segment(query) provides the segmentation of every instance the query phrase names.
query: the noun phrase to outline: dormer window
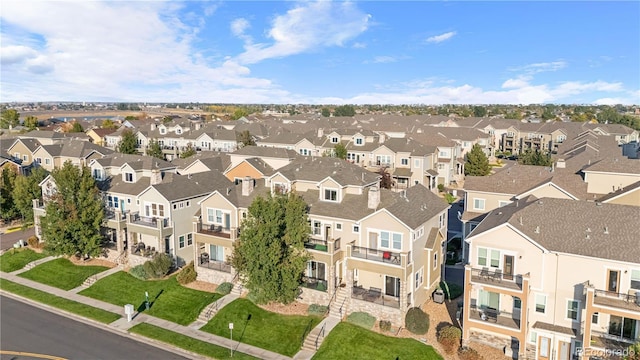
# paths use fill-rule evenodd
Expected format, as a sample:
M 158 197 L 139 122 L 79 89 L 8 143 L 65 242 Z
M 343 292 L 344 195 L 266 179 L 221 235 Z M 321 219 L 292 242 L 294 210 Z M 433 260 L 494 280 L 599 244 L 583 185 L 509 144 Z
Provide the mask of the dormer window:
M 164 134 L 162 135 L 166 134 L 166 129 L 163 127 L 159 128 L 159 130 L 160 134 Z
M 133 178 L 133 173 L 127 172 L 125 173 L 124 174 L 124 181 L 126 182 L 130 182 L 130 183 L 134 181 Z
M 176 130 L 176 134 L 181 134 L 182 132 L 182 130 L 179 126 Z
M 339 138 L 334 136 L 330 139 L 332 144 L 333 142 L 334 144 L 339 142 Z
M 336 202 L 338 201 L 337 196 L 337 190 L 333 189 L 324 189 L 324 198 L 322 198 L 326 201 L 331 201 Z
M 355 140 L 355 144 L 358 145 L 363 145 L 364 141 L 363 142 L 363 138 L 356 138 Z

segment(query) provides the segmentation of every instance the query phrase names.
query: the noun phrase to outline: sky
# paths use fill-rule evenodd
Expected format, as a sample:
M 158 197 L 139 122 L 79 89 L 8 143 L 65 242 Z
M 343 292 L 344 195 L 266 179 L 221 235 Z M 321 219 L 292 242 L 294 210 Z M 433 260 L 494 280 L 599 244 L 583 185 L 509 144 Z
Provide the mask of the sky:
M 550 1 L 523 2 L 337 1 L 302 2 L 294 1 L 75 1 L 3 0 L 0 9 L 0 101 L 166 102 L 304 104 L 640 104 L 640 2 Z

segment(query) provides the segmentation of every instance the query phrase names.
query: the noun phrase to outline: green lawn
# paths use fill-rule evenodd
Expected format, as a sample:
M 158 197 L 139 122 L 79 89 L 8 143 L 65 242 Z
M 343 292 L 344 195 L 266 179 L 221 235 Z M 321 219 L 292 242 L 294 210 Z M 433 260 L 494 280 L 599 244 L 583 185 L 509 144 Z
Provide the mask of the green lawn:
M 242 342 L 288 356 L 294 355 L 300 350 L 303 334 L 307 328 L 311 329 L 320 322 L 321 317 L 313 316 L 286 316 L 266 311 L 245 299 L 239 299 L 232 302 L 220 310 L 209 323 L 204 326 L 200 330 L 226 337 L 230 336 L 229 325 L 230 321 L 234 323 L 233 338 Z
M 140 311 L 145 311 L 145 291 L 149 293 L 150 309 L 147 314 L 165 319 L 183 325 L 187 325 L 194 321 L 202 310 L 210 303 L 220 298 L 220 294 L 204 292 L 182 287 L 177 281 L 175 275 L 165 280 L 145 281 L 139 280 L 125 272 L 121 271 L 100 280 L 87 289 L 83 290 L 79 294 L 117 305 L 133 304 Z
M 63 258 L 58 258 L 39 265 L 28 271 L 17 275 L 22 277 L 45 284 L 65 290 L 69 290 L 80 286 L 89 277 L 95 274 L 108 270 L 108 267 L 98 266 L 86 266 L 76 265 L 67 259 Z
M 12 249 L 8 251 L 0 257 L 0 271 L 5 272 L 10 272 L 18 270 L 23 268 L 27 264 L 33 261 L 46 257 L 46 255 L 39 253 L 37 253 L 30 249 L 24 248 L 19 249 Z
M 25 286 L 0 278 L 0 289 L 55 307 L 91 319 L 107 324 L 119 319 L 122 316 L 107 311 L 70 300 L 52 295 L 48 293 Z
M 356 325 L 343 322 L 336 326 L 326 338 L 316 354 L 313 358 L 314 360 L 329 359 L 393 359 L 404 360 L 409 359 L 442 360 L 443 358 L 431 347 L 413 339 L 388 337 L 365 329 Z
M 231 358 L 230 349 L 215 345 L 168 330 L 146 323 L 141 323 L 131 328 L 129 331 L 150 338 L 170 344 L 186 350 L 216 359 L 258 359 L 249 355 L 239 352 L 234 352 Z

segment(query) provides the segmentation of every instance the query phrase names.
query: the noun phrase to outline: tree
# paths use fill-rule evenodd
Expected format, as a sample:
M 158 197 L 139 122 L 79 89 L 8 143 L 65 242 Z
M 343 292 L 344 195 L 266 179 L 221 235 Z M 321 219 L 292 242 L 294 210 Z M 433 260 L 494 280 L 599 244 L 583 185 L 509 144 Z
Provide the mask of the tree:
M 489 161 L 486 155 L 478 144 L 475 144 L 467 155 L 467 159 L 465 165 L 465 176 L 484 176 L 488 175 L 491 171 L 491 167 L 489 165 Z
M 76 122 L 75 121 L 72 125 L 71 129 L 68 131 L 74 133 L 84 132 L 84 129 L 80 123 Z
M 117 127 L 117 126 L 112 119 L 107 119 L 103 121 L 101 125 L 101 128 L 108 129 L 116 129 Z
M 150 156 L 160 159 L 164 160 L 164 155 L 162 149 L 162 148 L 157 140 L 151 140 L 148 147 L 147 148 L 147 155 Z
M 626 350 L 627 355 L 624 355 L 623 359 L 626 360 L 640 360 L 640 342 L 636 342 L 635 344 L 629 346 Z
M 32 199 L 42 199 L 42 192 L 39 183 L 47 176 L 47 172 L 42 167 L 34 167 L 29 176 L 19 176 L 16 178 L 12 194 L 15 204 L 16 210 L 20 213 L 25 224 L 33 222 L 33 206 Z
M 187 147 L 184 151 L 180 153 L 180 158 L 187 158 L 196 154 L 197 153 L 195 149 L 190 142 L 189 144 L 188 142 Z
M 7 129 L 11 127 L 14 127 L 19 125 L 19 119 L 20 115 L 17 110 L 13 109 L 3 109 L 0 115 L 0 128 Z
M 0 168 L 0 218 L 4 220 L 12 220 L 16 218 L 18 214 L 13 195 L 13 191 L 17 175 L 16 170 L 12 167 Z
M 483 106 L 474 106 L 473 109 L 473 115 L 476 117 L 482 117 L 486 116 L 487 113 L 487 109 Z
M 173 121 L 173 117 L 168 115 L 163 117 L 162 122 L 164 124 L 171 123 L 169 122 Z
M 231 118 L 233 119 L 231 120 L 237 120 L 248 115 L 249 114 L 247 110 L 240 108 L 239 108 L 235 110 Z
M 256 144 L 251 134 L 250 134 L 249 130 L 243 130 L 239 135 L 239 140 L 242 144 L 243 148 L 245 146 L 252 146 L 256 145 Z
M 334 112 L 334 116 L 342 116 L 351 117 L 355 115 L 355 109 L 353 105 L 343 105 L 335 108 Z
M 94 179 L 91 174 L 91 169 L 87 167 L 79 168 L 68 161 L 60 168 L 54 170 L 51 174 L 56 185 L 56 190 L 53 195 L 46 199 L 45 215 L 40 219 L 43 239 L 48 250 L 57 255 L 83 255 L 95 257 L 100 255 L 102 242 L 101 227 L 104 217 L 104 205 Z
M 525 165 L 548 166 L 552 166 L 552 161 L 550 155 L 539 150 L 532 151 L 531 149 L 527 149 L 524 153 L 519 156 L 518 160 L 521 164 Z
M 330 117 L 331 113 L 329 108 L 325 107 L 324 106 L 321 110 L 321 115 L 324 117 Z
M 126 129 L 128 130 L 123 131 L 121 135 L 121 139 L 118 145 L 118 152 L 126 154 L 136 154 L 137 140 L 136 136 L 133 131 Z
M 386 189 L 391 189 L 391 188 L 393 184 L 392 178 L 388 171 L 386 167 L 380 167 L 378 171 L 376 173 L 380 175 L 381 176 L 380 183 L 380 187 Z
M 230 262 L 245 280 L 245 285 L 260 303 L 275 301 L 287 304 L 295 300 L 298 293 L 304 271 L 311 257 L 303 246 L 310 233 L 307 212 L 308 206 L 300 196 L 292 192 L 287 194 L 279 194 L 256 198 L 249 207 L 249 216 L 243 223 L 240 239 L 234 243 L 234 251 Z
M 23 125 L 24 126 L 30 130 L 33 130 L 38 128 L 39 124 L 38 118 L 34 116 L 30 115 L 25 118 Z
M 347 157 L 347 150 L 345 146 L 343 144 L 339 143 L 334 146 L 334 153 L 335 157 L 345 160 Z

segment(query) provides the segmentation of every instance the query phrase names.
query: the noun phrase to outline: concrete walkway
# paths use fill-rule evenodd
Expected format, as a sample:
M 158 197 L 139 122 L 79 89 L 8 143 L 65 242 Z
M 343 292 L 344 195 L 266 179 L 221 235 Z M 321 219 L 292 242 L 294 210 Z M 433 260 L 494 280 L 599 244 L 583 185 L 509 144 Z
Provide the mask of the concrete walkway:
M 106 277 L 123 270 L 122 264 L 112 268 L 94 275 L 90 278 L 93 280 L 88 283 L 92 284 L 101 279 Z M 73 293 L 77 293 L 91 286 L 87 284 L 87 281 L 84 282 L 79 286 L 73 289 L 69 290 L 69 291 Z
M 233 293 L 229 293 L 210 304 L 205 307 L 198 317 L 193 323 L 189 324 L 189 327 L 196 329 L 199 329 L 208 323 L 209 320 L 214 317 L 217 312 L 233 301 L 239 298 L 239 296 Z
M 27 264 L 21 269 L 16 270 L 10 273 L 15 275 L 18 274 L 25 272 L 37 266 L 47 262 L 51 261 L 60 257 L 61 256 L 49 256 L 44 258 L 33 261 Z
M 318 349 L 328 334 L 342 321 L 338 318 L 333 316 L 329 316 L 324 319 L 310 331 L 308 336 L 305 339 L 303 348 L 294 356 L 293 360 L 309 360 L 314 356 L 316 351 L 315 347 L 317 342 Z
M 126 318 L 122 318 L 111 323 L 105 326 L 113 330 L 128 334 L 128 330 L 133 326 L 140 323 L 147 323 L 216 345 L 227 348 L 233 347 L 234 351 L 238 351 L 261 359 L 271 360 L 288 359 L 292 359 L 286 356 L 253 346 L 229 340 L 228 338 L 211 334 L 186 326 L 181 325 L 165 320 L 142 313 L 137 313 L 131 323 Z M 115 313 L 124 315 L 124 308 L 95 299 L 83 296 L 73 292 L 60 289 L 17 276 L 17 272 L 11 273 L 0 272 L 0 277 L 7 280 L 57 296 Z M 166 344 L 162 344 L 162 347 L 171 348 L 176 348 L 171 345 Z M 105 328 L 104 324 L 93 323 L 93 325 Z M 22 298 L 30 303 L 32 301 Z

